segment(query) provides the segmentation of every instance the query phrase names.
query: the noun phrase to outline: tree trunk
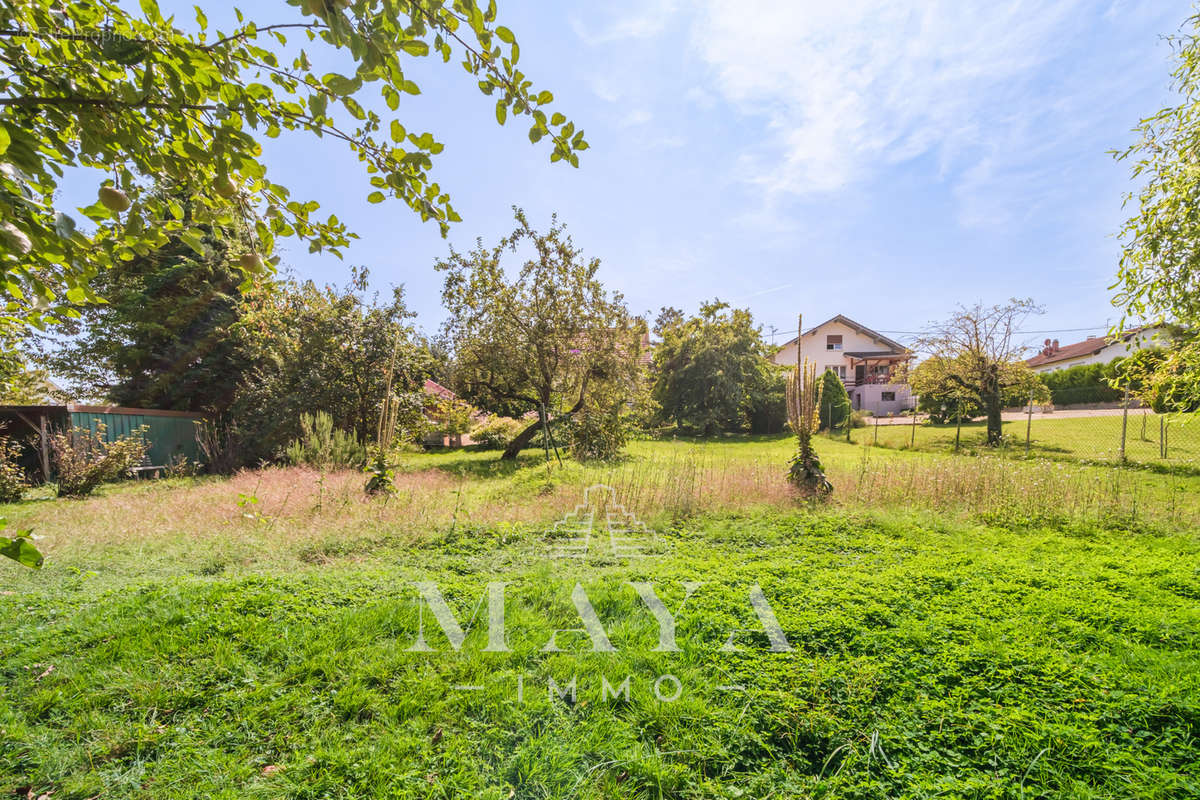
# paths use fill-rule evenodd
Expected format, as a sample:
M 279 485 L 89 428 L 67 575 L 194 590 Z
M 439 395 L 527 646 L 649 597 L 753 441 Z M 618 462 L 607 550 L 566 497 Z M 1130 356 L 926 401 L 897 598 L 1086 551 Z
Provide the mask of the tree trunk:
M 522 449 L 528 446 L 531 441 L 541 428 L 542 422 L 540 415 L 534 422 L 521 432 L 510 442 L 501 455 L 501 460 L 511 460 L 516 458 Z
M 983 398 L 986 406 L 987 420 L 987 445 L 994 447 L 1000 445 L 1002 436 L 1001 395 L 999 391 L 994 391 L 986 394 Z
M 549 412 L 545 412 L 545 421 L 542 417 L 542 411 L 539 411 L 538 419 L 514 438 L 501 455 L 501 460 L 511 460 L 516 458 L 520 451 L 526 447 L 544 423 L 547 427 L 550 425 Z M 555 420 L 569 418 L 582 409 L 584 404 L 587 381 L 585 380 L 578 400 L 572 408 L 556 416 Z M 549 406 L 548 398 L 542 401 L 541 409 L 545 411 Z

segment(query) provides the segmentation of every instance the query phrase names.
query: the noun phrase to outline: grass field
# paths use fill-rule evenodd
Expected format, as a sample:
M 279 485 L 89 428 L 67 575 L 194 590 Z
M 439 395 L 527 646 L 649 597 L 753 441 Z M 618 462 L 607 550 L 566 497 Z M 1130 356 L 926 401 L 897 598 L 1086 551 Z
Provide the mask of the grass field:
M 1138 409 L 1129 413 L 1125 441 L 1125 459 L 1136 464 L 1152 464 L 1200 469 L 1200 415 L 1158 415 Z M 1030 423 L 1030 454 L 1039 457 L 1114 462 L 1119 460 L 1123 419 L 1120 415 L 1109 416 L 1036 419 Z M 905 448 L 944 453 L 954 450 L 957 426 L 918 424 L 915 431 L 908 425 L 880 425 L 877 432 L 868 419 L 868 427 L 852 430 L 853 441 L 893 448 Z M 984 422 L 963 423 L 959 445 L 963 452 L 980 452 L 986 443 L 986 426 Z M 1024 420 L 1003 422 L 1008 451 L 1024 455 L 1027 425 Z M 1165 437 L 1165 458 L 1160 447 Z
M 516 464 L 496 464 L 494 454 L 457 452 L 412 456 L 403 466 L 394 498 L 364 502 L 361 475 L 279 469 L 217 479 L 148 482 L 114 487 L 87 501 L 31 500 L 1 509 L 15 527 L 33 527 L 49 563 L 38 573 L 0 564 L 0 795 L 64 798 L 333 798 L 1200 797 L 1195 766 L 1200 720 L 1200 477 L 1035 460 L 947 457 L 821 441 L 821 452 L 838 491 L 829 506 L 811 507 L 791 494 L 781 476 L 792 445 L 783 437 L 714 442 L 636 442 L 618 465 L 547 467 L 532 452 Z M 657 534 L 648 558 L 618 558 L 599 547 L 582 560 L 555 558 L 553 523 L 579 504 L 585 487 L 602 481 Z M 554 632 L 584 626 L 571 593 L 580 584 L 616 651 L 595 652 L 584 634 L 557 634 L 562 652 L 544 651 Z M 457 652 L 418 598 L 415 582 L 435 582 L 467 634 Z M 649 583 L 675 617 L 679 651 L 658 651 L 660 626 L 630 582 Z M 489 652 L 485 586 L 504 581 L 506 651 Z M 792 650 L 775 652 L 749 594 L 758 584 Z M 575 678 L 576 696 L 550 696 L 549 680 L 566 687 Z M 410 652 L 420 625 L 433 652 Z M 629 677 L 629 697 L 603 694 Z M 686 581 L 702 584 L 683 602 Z

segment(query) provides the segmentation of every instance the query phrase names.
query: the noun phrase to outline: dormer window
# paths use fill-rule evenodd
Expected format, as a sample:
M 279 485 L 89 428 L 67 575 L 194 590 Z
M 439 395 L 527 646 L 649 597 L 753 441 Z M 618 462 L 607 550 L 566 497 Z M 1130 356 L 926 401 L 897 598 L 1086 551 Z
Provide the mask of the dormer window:
M 827 335 L 826 348 L 827 350 L 836 351 L 842 350 L 843 344 L 843 339 L 842 335 Z

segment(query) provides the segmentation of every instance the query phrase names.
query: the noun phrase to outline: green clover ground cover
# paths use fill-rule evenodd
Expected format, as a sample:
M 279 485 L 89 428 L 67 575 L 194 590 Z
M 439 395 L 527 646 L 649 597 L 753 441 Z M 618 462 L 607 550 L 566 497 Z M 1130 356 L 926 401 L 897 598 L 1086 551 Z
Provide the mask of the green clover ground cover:
M 667 555 L 654 560 L 551 563 L 535 530 L 463 528 L 402 550 L 382 548 L 327 564 L 208 575 L 202 570 L 130 581 L 51 567 L 13 578 L 0 601 L 0 791 L 67 798 L 734 797 L 1199 797 L 1200 668 L 1200 541 L 1188 535 L 1077 523 L 938 523 L 918 515 L 796 513 L 704 517 L 664 530 Z M 435 580 L 461 622 L 477 615 L 460 653 L 425 616 L 430 653 L 407 652 L 417 631 L 418 603 L 412 580 Z M 553 629 L 581 627 L 570 593 L 577 580 L 584 586 L 617 652 L 591 653 L 586 636 L 559 635 L 566 653 L 541 652 Z M 630 581 L 650 581 L 669 609 L 678 610 L 684 581 L 704 581 L 677 615 L 680 652 L 654 652 L 659 630 Z M 736 654 L 719 649 L 731 629 L 758 627 L 746 593 L 760 583 L 794 650 L 771 653 L 764 633 L 740 634 Z M 508 653 L 485 653 L 485 584 L 506 580 Z M 664 673 L 676 677 L 682 692 L 674 703 L 656 700 L 653 682 Z M 548 678 L 565 685 L 576 678 L 575 702 L 549 697 Z M 601 679 L 616 687 L 630 675 L 630 698 L 603 698 Z

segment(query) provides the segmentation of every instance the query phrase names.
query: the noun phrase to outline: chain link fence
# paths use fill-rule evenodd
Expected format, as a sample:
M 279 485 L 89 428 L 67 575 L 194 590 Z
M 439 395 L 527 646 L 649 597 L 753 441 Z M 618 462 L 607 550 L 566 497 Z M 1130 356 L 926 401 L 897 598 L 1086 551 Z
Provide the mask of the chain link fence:
M 1139 405 L 1135 398 L 1122 396 L 1117 402 L 1047 405 L 1028 404 L 1020 409 L 1006 409 L 1003 415 L 1001 453 L 1093 462 L 1154 465 L 1200 469 L 1200 413 L 1159 413 Z M 936 452 L 974 454 L 998 450 L 987 446 L 986 421 L 971 407 L 939 424 L 922 415 L 909 417 L 867 418 L 866 426 L 851 430 L 850 440 L 863 445 Z

